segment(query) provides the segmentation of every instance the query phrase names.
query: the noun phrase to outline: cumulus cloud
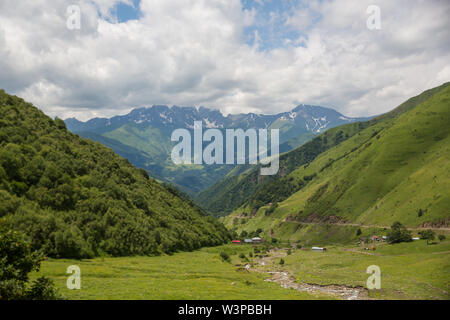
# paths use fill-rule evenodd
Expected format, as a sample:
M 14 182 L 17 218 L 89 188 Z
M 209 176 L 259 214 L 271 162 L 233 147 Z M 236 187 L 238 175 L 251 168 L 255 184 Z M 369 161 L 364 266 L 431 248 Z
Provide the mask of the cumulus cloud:
M 256 23 L 258 10 L 263 10 L 263 1 L 251 8 L 244 8 L 240 0 L 140 0 L 140 19 L 119 23 L 112 16 L 117 3 L 133 4 L 130 0 L 97 0 L 93 1 L 39 0 L 32 1 L 2 0 L 0 9 L 0 87 L 29 100 L 52 116 L 87 118 L 127 113 L 133 107 L 156 104 L 201 105 L 219 109 L 226 113 L 247 112 L 275 113 L 288 110 L 298 103 L 309 103 L 332 107 L 349 116 L 373 115 L 388 111 L 409 97 L 429 88 L 450 80 L 450 5 L 448 1 L 378 0 L 377 4 L 381 10 L 381 30 L 368 30 L 366 9 L 373 1 L 309 1 L 281 14 L 274 12 L 272 16 L 282 20 L 287 31 L 298 31 L 298 39 L 286 41 L 284 46 L 262 50 L 258 45 L 258 31 L 252 44 L 247 41 L 245 29 Z M 70 30 L 66 27 L 67 7 L 77 3 L 81 9 L 81 30 Z

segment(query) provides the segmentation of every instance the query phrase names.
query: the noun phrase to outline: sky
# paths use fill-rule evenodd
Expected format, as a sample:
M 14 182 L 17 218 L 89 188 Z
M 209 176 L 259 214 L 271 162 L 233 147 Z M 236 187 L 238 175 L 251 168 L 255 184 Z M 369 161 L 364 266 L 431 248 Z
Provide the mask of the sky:
M 301 103 L 331 107 L 347 116 L 369 116 L 389 111 L 410 97 L 450 80 L 450 0 L 337 0 L 116 0 L 1 0 L 0 5 L 0 88 L 31 102 L 52 117 L 87 119 L 125 114 L 134 108 L 155 105 L 203 106 L 221 110 L 224 114 L 253 112 L 271 114 L 290 110 Z M 379 9 L 379 16 L 374 13 L 373 4 Z M 79 10 L 79 17 L 73 9 L 74 4 Z

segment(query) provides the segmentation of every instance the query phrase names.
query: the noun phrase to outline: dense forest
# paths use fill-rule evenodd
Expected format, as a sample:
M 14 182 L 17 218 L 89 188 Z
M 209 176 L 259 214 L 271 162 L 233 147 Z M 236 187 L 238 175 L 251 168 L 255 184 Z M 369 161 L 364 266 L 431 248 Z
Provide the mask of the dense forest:
M 41 249 L 48 257 L 85 258 L 102 255 L 154 255 L 182 250 L 191 250 L 204 246 L 221 244 L 229 239 L 229 234 L 223 225 L 205 213 L 173 188 L 162 185 L 148 175 L 145 170 L 135 168 L 128 161 L 102 145 L 70 133 L 61 119 L 52 120 L 35 107 L 20 98 L 9 95 L 0 89 L 0 224 L 9 229 L 24 232 L 31 242 L 33 249 Z

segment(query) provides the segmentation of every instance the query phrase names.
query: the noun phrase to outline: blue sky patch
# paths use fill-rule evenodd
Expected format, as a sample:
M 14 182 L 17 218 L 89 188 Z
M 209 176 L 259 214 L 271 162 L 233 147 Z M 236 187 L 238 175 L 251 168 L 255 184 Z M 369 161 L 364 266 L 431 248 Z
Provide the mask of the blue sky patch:
M 102 17 L 112 23 L 121 23 L 126 22 L 130 20 L 136 20 L 140 18 L 141 12 L 139 6 L 141 0 L 132 0 L 133 5 L 128 5 L 124 3 L 118 3 L 109 13 L 109 17 Z M 99 10 L 99 16 L 103 16 L 102 15 Z
M 139 7 L 140 3 L 140 0 L 133 0 L 133 6 L 130 6 L 123 3 L 119 3 L 116 7 L 117 13 L 117 19 L 119 23 L 124 22 L 131 20 L 134 20 L 139 19 L 140 15 L 140 11 Z
M 307 39 L 307 33 L 287 24 L 288 18 L 294 13 L 296 9 L 308 7 L 307 1 L 295 0 L 242 0 L 243 10 L 255 10 L 255 24 L 245 29 L 245 41 L 251 46 L 255 43 L 256 31 L 258 39 L 259 50 L 264 51 L 276 48 L 290 46 L 304 46 L 304 43 L 297 41 L 301 37 Z

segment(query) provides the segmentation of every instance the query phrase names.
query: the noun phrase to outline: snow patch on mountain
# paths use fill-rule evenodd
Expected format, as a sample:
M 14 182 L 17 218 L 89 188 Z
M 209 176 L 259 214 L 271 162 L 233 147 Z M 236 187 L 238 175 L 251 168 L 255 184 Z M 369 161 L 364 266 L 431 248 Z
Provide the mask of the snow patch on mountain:
M 204 118 L 203 120 L 205 123 L 206 128 L 223 128 L 223 125 L 218 126 L 215 120 L 211 121 L 207 118 Z

